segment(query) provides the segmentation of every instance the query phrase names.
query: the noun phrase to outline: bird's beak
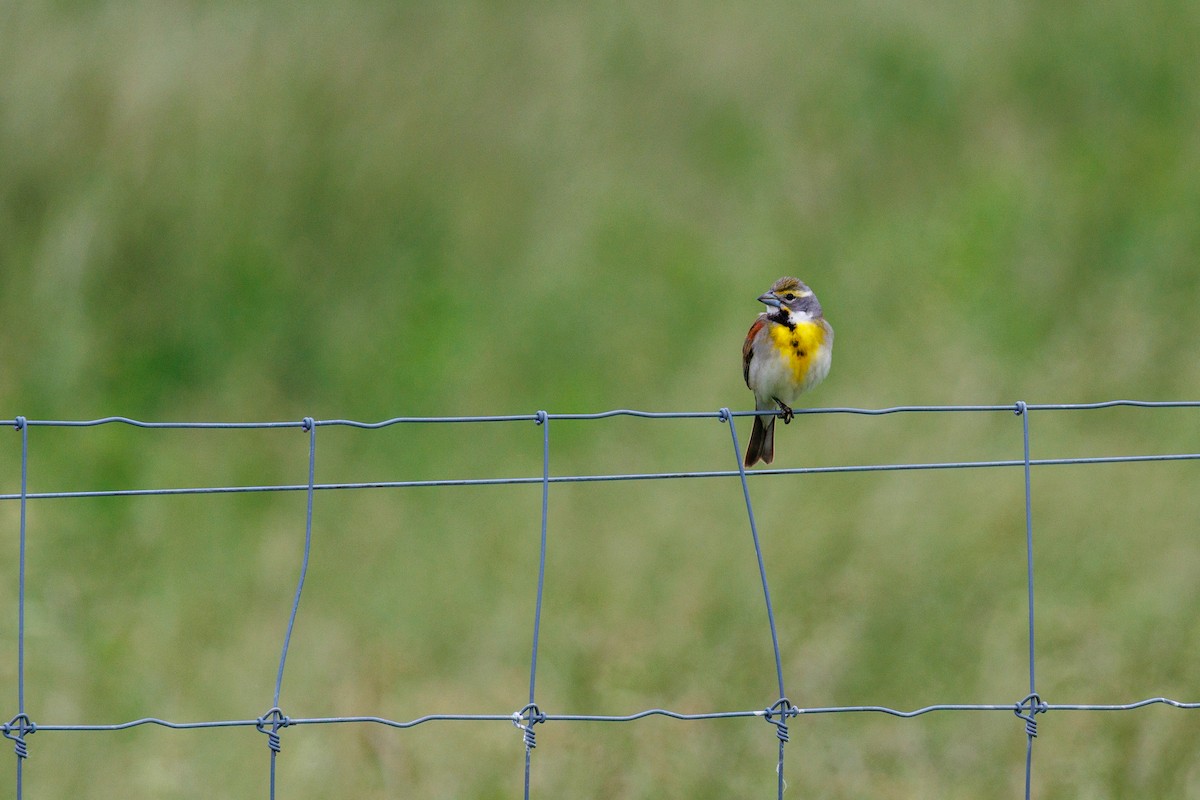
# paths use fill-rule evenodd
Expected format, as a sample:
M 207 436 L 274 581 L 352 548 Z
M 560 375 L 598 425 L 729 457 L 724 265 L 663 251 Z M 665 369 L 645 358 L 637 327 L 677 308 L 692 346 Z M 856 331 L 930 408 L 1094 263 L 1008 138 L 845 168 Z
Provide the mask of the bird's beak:
M 771 291 L 758 297 L 757 300 L 765 305 L 777 308 L 781 308 L 781 303 L 777 297 Z

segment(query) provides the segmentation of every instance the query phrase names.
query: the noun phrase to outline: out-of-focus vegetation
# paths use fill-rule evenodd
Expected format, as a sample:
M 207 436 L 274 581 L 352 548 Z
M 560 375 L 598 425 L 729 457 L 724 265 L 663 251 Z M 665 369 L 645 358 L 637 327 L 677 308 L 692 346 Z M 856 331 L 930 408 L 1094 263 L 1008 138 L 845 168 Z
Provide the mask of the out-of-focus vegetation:
M 1103 3 L 508 3 L 78 3 L 31 0 L 0 10 L 0 418 L 79 419 L 118 414 L 154 420 L 377 419 L 404 415 L 748 408 L 738 351 L 758 294 L 783 273 L 813 285 L 838 333 L 834 369 L 811 405 L 1047 402 L 1200 397 L 1200 7 L 1176 0 Z M 799 706 L 1017 701 L 1027 693 L 1023 492 L 1019 470 L 758 478 L 751 483 L 777 612 L 789 698 Z M 40 724 L 253 718 L 267 709 L 303 539 L 304 496 L 281 494 L 30 502 L 26 710 Z M 315 508 L 313 556 L 280 699 L 289 716 L 509 713 L 526 700 L 540 502 L 540 486 L 321 492 Z M 737 481 L 554 485 L 537 701 L 546 713 L 627 713 L 656 705 L 689 712 L 767 707 L 777 696 L 761 594 Z M 1124 702 L 1161 695 L 1196 701 L 1200 615 L 1197 467 L 1178 463 L 1037 469 L 1034 476 L 1039 690 L 1047 702 Z M 1013 797 L 1023 781 L 1023 723 L 1000 714 L 801 717 L 790 728 L 788 791 L 807 797 Z M 769 797 L 774 788 L 774 729 L 758 720 L 688 723 L 653 718 L 628 725 L 541 725 L 533 765 L 537 797 Z M 430 723 L 402 731 L 374 725 L 286 729 L 278 774 L 283 796 L 512 797 L 520 792 L 521 736 L 506 724 Z M 145 728 L 106 734 L 38 732 L 23 773 L 36 797 L 262 797 L 269 751 L 253 728 L 194 732 Z M 30 490 L 295 483 L 306 478 L 307 437 L 297 431 L 199 432 L 31 429 Z M 1200 717 L 1153 707 L 1129 714 L 1047 714 L 1034 750 L 1036 797 L 1200 796 Z M 541 431 L 531 424 L 319 431 L 318 482 L 540 474 Z M 1020 420 L 1001 415 L 869 418 L 806 416 L 780 431 L 778 466 L 1019 457 Z M 552 423 L 555 474 L 730 468 L 728 431 L 714 421 Z M 1198 451 L 1197 414 L 1127 410 L 1033 416 L 1034 456 Z M 15 714 L 17 503 L 0 501 L 0 695 Z M 19 488 L 20 437 L 0 449 L 0 491 Z M 0 759 L 0 785 L 12 783 L 13 759 Z

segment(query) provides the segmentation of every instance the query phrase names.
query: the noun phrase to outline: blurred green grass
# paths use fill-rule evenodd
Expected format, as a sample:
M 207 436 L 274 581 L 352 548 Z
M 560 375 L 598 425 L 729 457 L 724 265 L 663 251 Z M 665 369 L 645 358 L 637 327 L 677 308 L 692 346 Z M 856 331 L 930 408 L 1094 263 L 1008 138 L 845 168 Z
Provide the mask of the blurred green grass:
M 0 10 L 0 417 L 196 419 L 384 418 L 402 415 L 746 408 L 736 354 L 760 292 L 782 273 L 813 284 L 839 334 L 834 372 L 808 403 L 858 406 L 1197 397 L 1200 276 L 1200 12 L 1189 2 L 966 5 L 932 1 L 811 4 L 298 4 L 260 3 L 25 2 Z M 1024 695 L 1023 513 L 1019 470 L 756 479 L 752 485 L 778 613 L 790 698 L 799 705 L 1013 702 Z M 29 507 L 28 709 L 37 723 L 248 718 L 266 710 L 303 536 L 303 497 L 290 495 L 34 502 Z M 324 493 L 317 497 L 313 560 L 282 690 L 291 716 L 514 711 L 526 689 L 540 492 L 534 487 Z M 691 711 L 767 706 L 774 690 L 760 592 L 736 482 L 554 486 L 539 701 L 548 713 L 625 713 L 656 705 Z M 1035 472 L 1040 691 L 1049 702 L 1123 702 L 1161 694 L 1196 700 L 1195 468 L 1177 464 L 1049 468 Z M 812 716 L 792 725 L 788 790 L 818 797 L 1009 797 L 1021 783 L 1024 739 L 1016 719 L 935 714 L 913 720 Z M 774 738 L 764 725 L 648 720 L 625 726 L 544 726 L 533 765 L 538 797 L 722 797 L 772 792 Z M 508 726 L 433 724 L 412 729 L 286 730 L 279 778 L 287 796 L 514 797 L 519 785 L 520 737 Z M 222 798 L 264 791 L 267 751 L 259 733 L 140 730 L 100 735 L 42 732 L 32 739 L 25 786 L 49 796 Z M 307 441 L 295 431 L 217 433 L 32 429 L 31 490 L 303 482 Z M 1035 747 L 1037 797 L 1196 796 L 1199 726 L 1189 712 L 1152 708 L 1129 715 L 1048 715 Z M 320 432 L 318 481 L 538 474 L 540 430 L 502 425 Z M 1020 456 L 1019 424 L 1008 416 L 805 418 L 781 432 L 781 466 Z M 729 468 L 728 434 L 712 421 L 553 423 L 555 473 Z M 1196 450 L 1196 414 L 1127 410 L 1033 416 L 1034 457 Z M 15 702 L 15 580 L 0 592 L 0 683 Z M 16 576 L 16 504 L 1 503 L 3 572 Z M 19 439 L 0 451 L 0 486 L 19 487 Z

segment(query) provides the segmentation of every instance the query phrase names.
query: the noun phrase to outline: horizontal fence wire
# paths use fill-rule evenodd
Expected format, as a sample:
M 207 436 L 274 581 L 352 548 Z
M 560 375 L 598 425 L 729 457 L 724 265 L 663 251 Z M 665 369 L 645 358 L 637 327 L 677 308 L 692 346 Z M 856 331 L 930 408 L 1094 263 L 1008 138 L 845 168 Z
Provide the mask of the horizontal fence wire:
M 947 712 L 998 712 L 1012 714 L 1026 723 L 1025 798 L 1031 795 L 1033 743 L 1038 734 L 1037 715 L 1050 712 L 1124 712 L 1159 705 L 1183 709 L 1200 709 L 1200 703 L 1161 697 L 1111 704 L 1046 703 L 1037 692 L 1034 571 L 1034 524 L 1031 473 L 1035 467 L 1200 460 L 1200 453 L 1167 453 L 1033 459 L 1031 455 L 1030 412 L 1079 412 L 1120 407 L 1200 409 L 1200 401 L 1115 400 L 1093 403 L 1032 404 L 1023 401 L 1002 405 L 910 405 L 875 409 L 844 407 L 795 409 L 795 415 L 862 415 L 1006 413 L 1020 418 L 1022 459 L 868 464 L 745 470 L 735 424 L 736 418 L 777 413 L 756 411 L 656 412 L 622 409 L 593 413 L 546 413 L 484 416 L 396 417 L 372 423 L 345 419 L 256 422 L 150 422 L 117 415 L 89 420 L 40 420 L 18 417 L 0 422 L 19 432 L 21 456 L 20 492 L 0 494 L 0 500 L 19 503 L 16 699 L 17 712 L 0 730 L 13 743 L 16 757 L 16 798 L 23 797 L 23 761 L 31 755 L 27 739 L 38 731 L 99 732 L 156 726 L 174 730 L 252 727 L 266 735 L 269 752 L 269 796 L 276 797 L 276 760 L 282 749 L 282 731 L 294 726 L 364 724 L 406 729 L 431 723 L 504 723 L 518 728 L 524 747 L 524 797 L 529 798 L 537 726 L 552 723 L 630 723 L 655 716 L 684 721 L 759 718 L 771 723 L 778 741 L 777 796 L 783 798 L 785 746 L 789 739 L 788 722 L 803 716 L 826 714 L 882 714 L 906 719 Z M 992 704 L 936 704 L 908 710 L 878 705 L 798 707 L 788 699 L 765 559 L 759 541 L 749 479 L 771 476 L 1020 467 L 1024 472 L 1024 512 L 1026 547 L 1029 694 L 1013 702 Z M 252 718 L 182 722 L 149 717 L 108 724 L 67 724 L 35 721 L 26 710 L 25 680 L 27 503 L 33 501 L 80 498 L 223 494 L 258 492 L 306 492 L 302 562 L 281 647 L 271 706 L 264 714 Z M 428 714 L 407 721 L 371 716 L 289 717 L 281 710 L 281 691 L 291 638 L 303 593 L 312 549 L 314 495 L 331 491 L 525 484 L 542 486 L 538 559 L 531 591 L 535 596 L 528 702 L 512 713 Z M 551 486 L 566 483 L 736 478 L 740 481 L 764 599 L 766 626 L 771 638 L 778 695 L 762 708 L 694 713 L 652 708 L 623 715 L 545 713 L 537 704 L 538 651 L 544 589 Z M 145 429 L 249 430 L 298 429 L 308 435 L 307 483 L 301 484 L 167 487 L 30 492 L 28 486 L 30 428 L 88 428 L 120 424 Z M 464 423 L 533 423 L 541 430 L 542 475 L 462 479 L 384 481 L 316 484 L 317 430 L 334 426 L 371 430 L 411 424 L 459 424 Z M 552 475 L 550 423 L 560 420 L 593 421 L 627 416 L 654 420 L 713 419 L 728 427 L 735 469 L 651 473 Z

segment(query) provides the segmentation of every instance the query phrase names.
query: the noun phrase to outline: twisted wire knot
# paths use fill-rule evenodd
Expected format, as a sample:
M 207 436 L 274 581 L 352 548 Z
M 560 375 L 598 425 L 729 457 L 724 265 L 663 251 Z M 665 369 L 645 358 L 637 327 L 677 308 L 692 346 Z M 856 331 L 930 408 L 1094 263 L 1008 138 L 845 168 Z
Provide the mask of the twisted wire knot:
M 22 416 L 16 416 L 14 422 L 14 429 L 18 431 L 22 430 L 26 427 L 27 423 L 26 417 Z
M 718 412 L 718 417 L 721 422 L 728 422 L 732 414 L 731 410 L 727 407 L 722 407 Z
M 24 737 L 31 735 L 37 731 L 37 727 L 25 713 L 19 713 L 9 722 L 3 725 L 2 735 L 14 743 L 14 751 L 19 759 L 28 759 L 29 751 Z
M 789 731 L 786 721 L 788 717 L 799 713 L 786 697 L 782 697 L 764 711 L 764 720 L 776 726 L 776 735 L 783 744 L 789 741 Z
M 290 724 L 289 718 L 283 713 L 279 707 L 273 707 L 265 714 L 256 720 L 256 730 L 267 735 L 269 748 L 275 753 L 281 752 L 281 741 L 278 731 Z
M 302 423 L 302 430 L 305 432 L 310 432 L 315 425 L 315 421 L 313 417 L 309 416 L 303 418 Z
M 535 418 L 535 422 L 538 426 L 545 424 L 548 420 L 548 412 L 544 410 L 540 410 L 536 412 Z
M 512 714 L 513 725 L 523 732 L 523 739 L 526 749 L 532 749 L 536 747 L 536 737 L 534 729 L 535 725 L 545 721 L 546 715 L 542 713 L 536 704 L 530 703 L 525 706 L 519 711 Z
M 1015 403 L 1014 412 L 1016 416 L 1021 416 L 1027 412 L 1027 405 L 1025 401 L 1022 400 Z
M 1027 736 L 1034 739 L 1038 734 L 1038 726 L 1035 717 L 1037 713 L 1044 713 L 1048 708 L 1037 693 L 1031 693 L 1014 706 L 1014 714 L 1026 722 L 1025 728 Z M 1027 710 L 1027 714 L 1022 712 Z

